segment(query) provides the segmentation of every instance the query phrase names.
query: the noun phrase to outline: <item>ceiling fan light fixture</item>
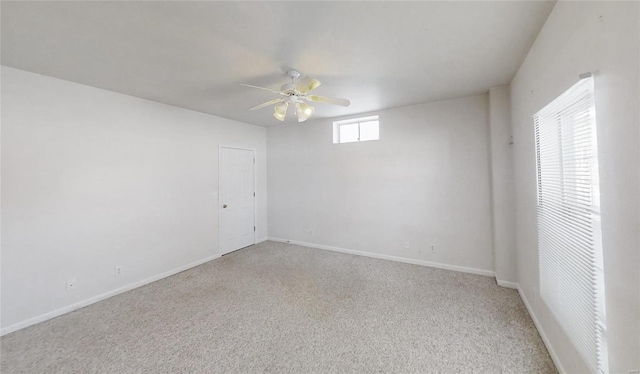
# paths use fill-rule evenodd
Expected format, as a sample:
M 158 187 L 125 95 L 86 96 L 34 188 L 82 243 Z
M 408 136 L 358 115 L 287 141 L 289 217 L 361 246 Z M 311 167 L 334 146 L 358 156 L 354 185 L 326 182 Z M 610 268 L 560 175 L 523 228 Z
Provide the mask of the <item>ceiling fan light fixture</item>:
M 298 122 L 303 122 L 307 120 L 313 113 L 315 109 L 311 106 L 305 103 L 299 103 L 297 104 L 296 105 L 296 114 L 298 118 Z
M 274 115 L 274 117 L 280 121 L 284 121 L 285 117 L 285 115 L 281 113 L 275 112 Z
M 288 106 L 288 102 L 284 101 L 274 107 L 276 112 L 284 114 L 286 114 L 286 113 Z
M 288 102 L 282 102 L 274 107 L 274 117 L 280 121 L 284 121 L 286 114 L 288 106 Z

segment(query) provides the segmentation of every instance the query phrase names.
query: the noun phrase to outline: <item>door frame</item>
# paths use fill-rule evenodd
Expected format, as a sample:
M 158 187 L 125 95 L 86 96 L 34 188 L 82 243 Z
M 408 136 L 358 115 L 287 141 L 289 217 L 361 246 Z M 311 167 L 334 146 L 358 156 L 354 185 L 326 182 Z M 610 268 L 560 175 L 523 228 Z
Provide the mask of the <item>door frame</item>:
M 254 246 L 257 242 L 257 172 L 256 168 L 257 160 L 257 153 L 256 149 L 242 146 L 236 146 L 223 144 L 219 144 L 218 155 L 218 191 L 217 195 L 218 219 L 218 248 L 217 252 L 218 256 L 222 256 L 221 241 L 222 238 L 220 229 L 221 215 L 221 200 L 220 196 L 221 184 L 221 172 L 220 166 L 221 162 L 221 153 L 223 148 L 250 151 L 253 153 L 253 158 L 254 162 L 253 165 L 254 197 L 253 201 L 254 209 L 253 219 L 255 228 L 254 233 Z

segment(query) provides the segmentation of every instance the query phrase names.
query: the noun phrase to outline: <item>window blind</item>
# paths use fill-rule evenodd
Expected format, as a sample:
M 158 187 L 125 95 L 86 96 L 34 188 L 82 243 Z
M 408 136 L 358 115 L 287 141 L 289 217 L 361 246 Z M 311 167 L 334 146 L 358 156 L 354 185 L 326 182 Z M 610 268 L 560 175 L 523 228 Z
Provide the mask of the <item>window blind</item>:
M 596 127 L 593 77 L 588 75 L 534 115 L 537 169 L 538 197 L 537 209 L 540 295 L 593 372 L 607 372 L 606 329 L 605 321 L 604 284 L 600 214 Z

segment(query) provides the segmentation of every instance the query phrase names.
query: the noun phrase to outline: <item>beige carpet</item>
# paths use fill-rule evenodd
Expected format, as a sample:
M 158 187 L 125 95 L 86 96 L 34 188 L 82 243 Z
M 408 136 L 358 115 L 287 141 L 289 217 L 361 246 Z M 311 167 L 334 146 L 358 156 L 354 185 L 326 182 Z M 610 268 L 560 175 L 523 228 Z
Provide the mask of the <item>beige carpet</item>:
M 193 269 L 54 319 L 5 336 L 1 340 L 1 373 L 389 373 L 556 373 L 555 368 L 517 292 L 497 286 L 492 278 L 325 251 L 280 243 L 266 242 L 228 255 Z

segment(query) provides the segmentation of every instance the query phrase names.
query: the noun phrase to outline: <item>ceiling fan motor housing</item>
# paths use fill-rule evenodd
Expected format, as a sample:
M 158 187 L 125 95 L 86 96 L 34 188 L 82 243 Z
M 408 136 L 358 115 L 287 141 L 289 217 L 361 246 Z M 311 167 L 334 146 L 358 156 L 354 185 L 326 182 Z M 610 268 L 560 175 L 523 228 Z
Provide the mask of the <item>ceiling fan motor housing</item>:
M 293 92 L 296 86 L 296 84 L 294 83 L 288 83 L 281 86 L 281 91 L 284 92 Z

